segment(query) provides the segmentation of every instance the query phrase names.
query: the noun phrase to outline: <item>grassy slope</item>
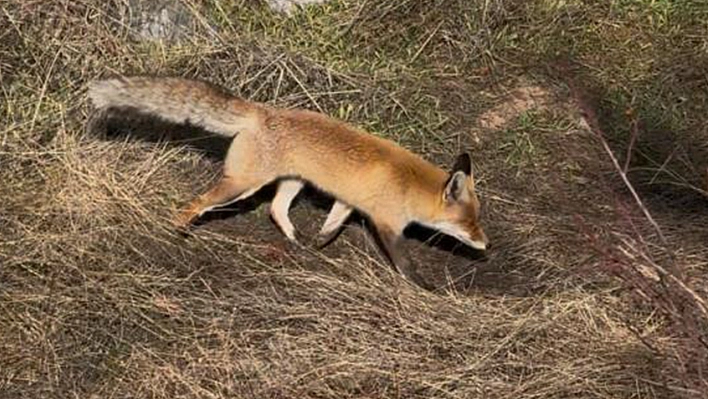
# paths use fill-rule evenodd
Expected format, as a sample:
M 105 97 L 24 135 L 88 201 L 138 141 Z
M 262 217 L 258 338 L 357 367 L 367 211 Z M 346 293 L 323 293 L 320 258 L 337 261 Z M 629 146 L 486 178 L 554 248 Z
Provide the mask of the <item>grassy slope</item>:
M 639 300 L 593 269 L 614 264 L 590 247 L 589 230 L 613 247 L 637 230 L 646 235 L 654 260 L 665 254 L 642 219 L 622 204 L 631 204 L 596 141 L 582 127 L 568 97 L 567 78 L 554 70 L 558 60 L 573 60 L 575 73 L 594 96 L 604 132 L 622 155 L 635 114 L 643 126 L 630 173 L 659 219 L 691 286 L 706 297 L 705 206 L 698 194 L 706 157 L 706 7 L 697 1 L 552 2 L 548 1 L 352 1 L 313 6 L 287 19 L 253 4 L 183 3 L 193 25 L 181 42 L 168 44 L 135 41 L 122 3 L 0 1 L 0 79 L 3 101 L 0 110 L 0 265 L 0 388 L 7 396 L 82 397 L 545 397 L 694 397 L 706 387 L 704 362 L 685 348 L 694 344 L 646 298 Z M 206 187 L 218 172 L 218 165 L 185 148 L 95 139 L 82 133 L 88 112 L 83 90 L 88 79 L 118 73 L 178 74 L 212 80 L 245 97 L 284 106 L 302 106 L 350 120 L 443 164 L 461 149 L 473 150 L 486 210 L 485 218 L 495 249 L 486 261 L 472 261 L 410 243 L 417 264 L 443 288 L 433 295 L 408 286 L 387 268 L 360 226 L 350 226 L 334 246 L 321 253 L 286 244 L 267 219 L 265 208 L 202 225 L 189 240 L 176 235 L 168 226 L 172 209 Z M 293 210 L 296 226 L 313 233 L 324 214 L 304 203 Z M 518 88 L 539 87 L 542 99 L 520 108 L 507 106 Z M 489 129 L 481 117 L 500 108 L 504 123 Z

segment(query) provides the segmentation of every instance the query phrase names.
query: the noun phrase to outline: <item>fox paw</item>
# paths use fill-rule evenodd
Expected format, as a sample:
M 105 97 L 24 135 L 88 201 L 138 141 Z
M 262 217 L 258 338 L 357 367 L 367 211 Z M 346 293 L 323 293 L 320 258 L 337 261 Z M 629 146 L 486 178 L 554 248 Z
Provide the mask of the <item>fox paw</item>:
M 306 238 L 301 232 L 297 230 L 293 230 L 288 237 L 288 235 L 286 235 L 286 236 L 289 242 L 300 245 L 303 243 L 307 242 Z
M 325 248 L 331 244 L 338 236 L 339 232 L 331 232 L 333 233 L 322 234 L 318 234 L 311 239 L 311 245 L 317 249 L 321 250 Z
M 172 224 L 175 229 L 182 231 L 187 231 L 196 217 L 194 213 L 189 210 L 185 210 L 178 213 L 172 220 Z

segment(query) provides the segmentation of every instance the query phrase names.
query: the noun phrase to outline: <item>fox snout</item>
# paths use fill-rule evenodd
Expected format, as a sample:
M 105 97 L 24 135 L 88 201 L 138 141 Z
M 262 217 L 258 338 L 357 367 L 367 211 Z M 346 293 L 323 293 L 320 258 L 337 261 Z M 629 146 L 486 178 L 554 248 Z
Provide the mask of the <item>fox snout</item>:
M 479 250 L 484 251 L 490 247 L 488 238 L 481 227 L 475 226 L 469 234 L 470 240 L 466 243 L 473 248 Z

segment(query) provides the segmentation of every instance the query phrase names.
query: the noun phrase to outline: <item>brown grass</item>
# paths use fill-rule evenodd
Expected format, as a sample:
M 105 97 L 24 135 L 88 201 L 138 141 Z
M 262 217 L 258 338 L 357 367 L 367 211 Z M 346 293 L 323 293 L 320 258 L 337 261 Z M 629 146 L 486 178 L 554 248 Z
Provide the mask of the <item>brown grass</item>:
M 703 11 L 699 2 L 665 10 L 662 2 L 628 2 L 610 9 L 591 2 L 501 1 L 351 1 L 311 7 L 285 18 L 253 2 L 179 2 L 181 29 L 164 42 L 141 39 L 133 2 L 41 1 L 0 0 L 0 355 L 0 397 L 85 397 L 206 398 L 236 397 L 567 398 L 698 398 L 708 391 L 703 303 L 708 297 L 708 206 L 700 194 L 706 138 L 701 122 L 708 108 L 691 71 L 663 62 L 661 56 L 699 63 L 701 54 L 676 38 L 700 31 Z M 487 259 L 471 259 L 456 245 L 451 251 L 412 240 L 407 245 L 417 266 L 440 289 L 429 293 L 405 283 L 383 260 L 362 224 L 352 223 L 332 246 L 321 252 L 287 243 L 268 219 L 265 205 L 216 213 L 186 238 L 170 228 L 172 211 L 209 185 L 218 174 L 220 163 L 189 147 L 86 134 L 90 111 L 84 95 L 87 81 L 102 76 L 139 73 L 196 77 L 220 84 L 244 97 L 283 106 L 303 106 L 346 119 L 399 142 L 435 162 L 447 163 L 462 149 L 472 150 L 489 234 L 494 246 Z M 581 117 L 588 110 L 573 106 L 567 78 L 550 70 L 560 53 L 577 61 L 575 73 L 597 97 L 591 107 L 621 173 Z M 326 215 L 307 198 L 292 209 L 294 224 L 306 234 L 314 234 Z M 480 121 L 501 109 L 504 123 L 489 126 Z M 537 103 L 522 95 L 529 87 L 544 95 Z M 665 91 L 652 84 L 658 77 L 675 84 Z M 628 42 L 640 50 L 630 51 L 615 44 Z M 644 207 L 660 230 L 653 228 L 640 207 Z M 673 95 L 691 100 L 675 105 Z M 639 203 L 626 189 L 635 187 Z

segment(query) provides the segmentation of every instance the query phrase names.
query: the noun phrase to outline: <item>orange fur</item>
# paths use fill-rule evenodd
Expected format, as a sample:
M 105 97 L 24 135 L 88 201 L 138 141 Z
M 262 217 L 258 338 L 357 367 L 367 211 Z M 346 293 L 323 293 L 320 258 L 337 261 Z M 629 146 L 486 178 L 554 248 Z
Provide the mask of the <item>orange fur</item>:
M 487 240 L 479 223 L 479 202 L 476 196 L 468 158 L 452 175 L 391 141 L 374 136 L 343 122 L 318 113 L 302 110 L 284 110 L 242 100 L 223 93 L 219 89 L 204 83 L 185 79 L 134 77 L 93 82 L 89 89 L 89 96 L 98 108 L 131 108 L 177 123 L 188 122 L 227 136 L 235 136 L 225 160 L 223 178 L 213 188 L 193 201 L 176 219 L 176 225 L 183 227 L 211 208 L 245 198 L 274 180 L 296 180 L 308 182 L 333 196 L 340 204 L 327 229 L 330 233 L 344 222 L 352 207 L 366 215 L 373 221 L 389 256 L 402 273 L 413 280 L 417 278 L 397 249 L 404 228 L 414 221 L 443 231 L 474 247 L 484 249 Z M 291 223 L 281 221 L 287 218 L 287 209 L 301 185 L 290 184 L 279 190 L 272 210 L 277 223 L 288 237 L 294 238 Z

